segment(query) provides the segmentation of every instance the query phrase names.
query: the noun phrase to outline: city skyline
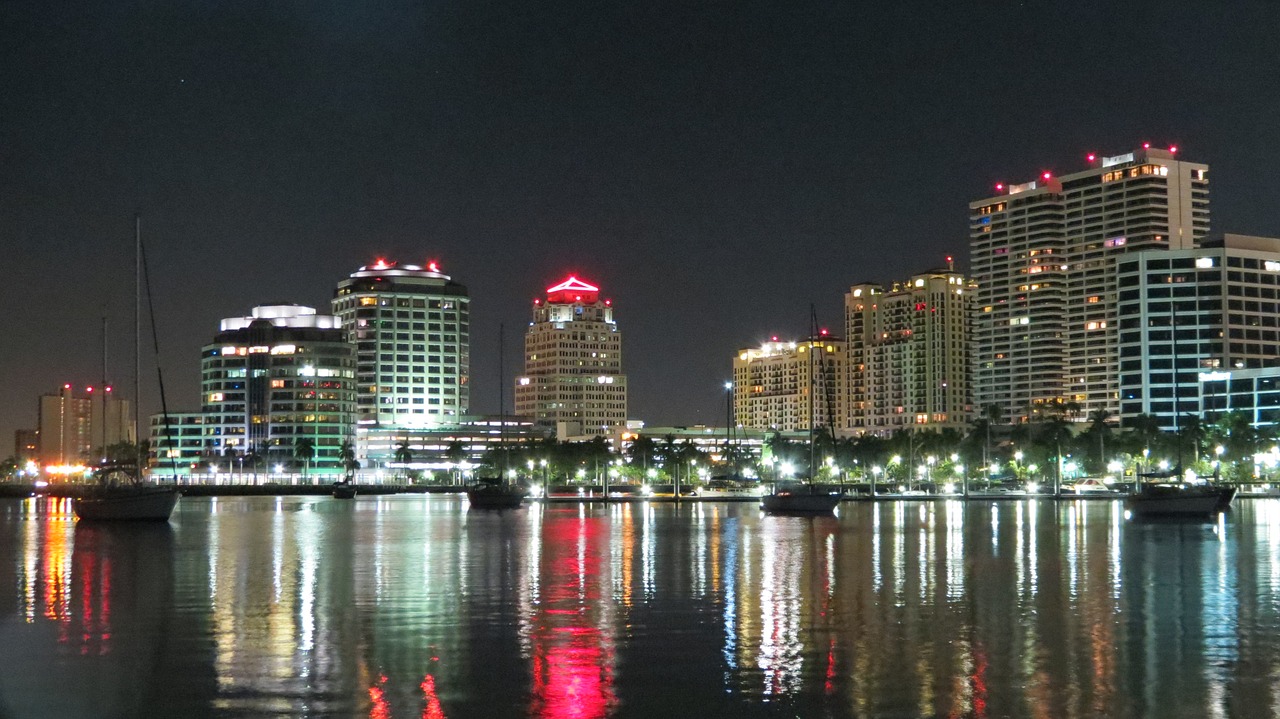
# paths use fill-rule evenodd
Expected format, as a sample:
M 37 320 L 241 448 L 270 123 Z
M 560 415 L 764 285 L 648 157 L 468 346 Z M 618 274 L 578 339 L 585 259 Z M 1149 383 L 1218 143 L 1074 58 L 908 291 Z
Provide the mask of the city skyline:
M 626 7 L 554 8 L 541 15 L 469 7 L 434 13 L 394 3 L 346 17 L 317 8 L 294 16 L 268 9 L 199 16 L 127 5 L 67 20 L 42 7 L 7 7 L 0 38 L 14 68 L 0 95 L 0 134 L 8 139 L 0 196 L 0 237 L 19 309 L 0 320 L 7 348 L 0 377 L 1 431 L 34 426 L 35 395 L 71 381 L 100 379 L 99 318 L 110 317 L 112 383 L 131 390 L 132 213 L 140 212 L 154 272 L 169 400 L 181 406 L 199 394 L 196 358 L 209 326 L 229 313 L 279 300 L 324 308 L 334 282 L 380 255 L 418 263 L 434 258 L 475 296 L 472 413 L 497 410 L 497 325 L 522 326 L 529 301 L 552 279 L 574 272 L 593 278 L 625 304 L 631 415 L 654 424 L 717 423 L 730 352 L 776 335 L 802 336 L 813 301 L 825 326 L 839 328 L 841 296 L 856 282 L 893 280 L 966 252 L 966 205 L 994 185 L 1079 169 L 1087 153 L 1112 154 L 1149 140 L 1214 167 L 1214 232 L 1280 236 L 1267 196 L 1276 188 L 1266 150 L 1280 142 L 1280 130 L 1266 123 L 1280 98 L 1265 50 L 1273 8 L 1231 8 L 1223 16 L 1188 4 L 1104 10 L 1014 6 L 990 13 L 905 6 L 855 16 L 837 8 L 741 9 L 684 8 L 650 15 Z M 1116 49 L 1105 28 L 1145 28 L 1128 53 Z M 158 406 L 144 363 L 144 414 Z M 694 321 L 689 308 L 703 308 L 715 321 Z

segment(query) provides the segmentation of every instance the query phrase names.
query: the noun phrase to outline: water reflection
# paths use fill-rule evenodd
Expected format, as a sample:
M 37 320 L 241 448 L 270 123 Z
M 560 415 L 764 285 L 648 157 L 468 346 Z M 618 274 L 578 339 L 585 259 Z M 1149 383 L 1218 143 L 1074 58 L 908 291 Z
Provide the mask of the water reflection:
M 1272 640 L 1280 623 L 1280 500 L 1248 501 L 1220 523 L 1128 523 L 1117 502 L 911 502 L 845 505 L 837 518 L 766 517 L 747 504 L 535 506 L 513 512 L 474 512 L 455 498 L 394 497 L 338 502 L 323 498 L 185 500 L 172 528 L 77 525 L 65 503 L 42 498 L 0 503 L 0 708 L 2 716 L 175 715 L 191 716 L 568 717 L 707 715 L 1070 717 L 1256 716 L 1276 712 L 1280 654 Z

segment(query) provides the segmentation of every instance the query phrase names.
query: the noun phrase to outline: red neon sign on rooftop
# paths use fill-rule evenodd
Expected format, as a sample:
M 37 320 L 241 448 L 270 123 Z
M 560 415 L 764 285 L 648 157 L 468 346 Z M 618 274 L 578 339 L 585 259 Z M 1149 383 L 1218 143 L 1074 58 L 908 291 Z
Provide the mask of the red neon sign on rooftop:
M 588 304 L 592 304 L 598 301 L 599 288 L 579 279 L 574 276 L 570 276 L 564 281 L 547 289 L 547 301 L 558 303 L 573 303 L 580 302 Z

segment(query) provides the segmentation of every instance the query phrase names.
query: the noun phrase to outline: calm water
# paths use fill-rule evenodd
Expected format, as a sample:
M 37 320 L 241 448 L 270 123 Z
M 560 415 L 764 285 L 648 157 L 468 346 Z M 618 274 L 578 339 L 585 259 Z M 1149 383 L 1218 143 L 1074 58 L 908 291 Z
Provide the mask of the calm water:
M 504 513 L 469 512 L 460 498 L 406 496 L 339 501 L 326 498 L 183 499 L 170 528 L 77 525 L 66 502 L 44 499 L 0 502 L 0 717 L 184 716 L 555 717 L 1095 717 L 1269 717 L 1280 703 L 1280 500 L 1245 501 L 1218 523 L 1134 524 L 1111 502 L 890 503 L 844 505 L 838 518 L 764 517 L 750 504 L 536 506 Z

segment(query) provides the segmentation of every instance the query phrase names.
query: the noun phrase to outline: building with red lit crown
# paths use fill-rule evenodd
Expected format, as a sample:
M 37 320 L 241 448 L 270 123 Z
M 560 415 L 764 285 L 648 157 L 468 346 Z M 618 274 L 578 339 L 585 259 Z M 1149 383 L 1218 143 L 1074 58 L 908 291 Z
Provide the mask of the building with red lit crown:
M 609 435 L 625 424 L 627 416 L 627 394 L 626 377 L 622 372 L 621 349 L 622 337 L 615 320 L 611 300 L 601 299 L 598 287 L 573 276 L 547 289 L 545 299 L 534 299 L 533 318 L 526 332 L 524 373 L 517 378 L 515 388 L 516 414 L 531 417 L 540 426 L 556 429 L 561 436 L 588 435 Z

